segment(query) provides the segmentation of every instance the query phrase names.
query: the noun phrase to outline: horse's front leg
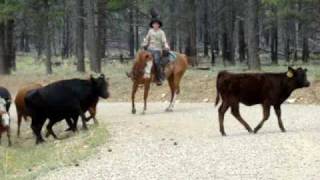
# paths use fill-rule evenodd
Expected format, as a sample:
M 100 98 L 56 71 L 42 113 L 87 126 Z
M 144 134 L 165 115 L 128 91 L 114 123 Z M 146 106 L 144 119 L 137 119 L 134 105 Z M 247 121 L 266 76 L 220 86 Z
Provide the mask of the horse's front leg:
M 147 109 L 147 100 L 150 87 L 151 79 L 147 79 L 145 80 L 144 89 L 144 108 L 142 113 L 145 114 Z
M 138 88 L 138 83 L 137 82 L 133 82 L 132 93 L 131 97 L 132 103 L 132 114 L 136 114 L 135 101 L 135 95 Z

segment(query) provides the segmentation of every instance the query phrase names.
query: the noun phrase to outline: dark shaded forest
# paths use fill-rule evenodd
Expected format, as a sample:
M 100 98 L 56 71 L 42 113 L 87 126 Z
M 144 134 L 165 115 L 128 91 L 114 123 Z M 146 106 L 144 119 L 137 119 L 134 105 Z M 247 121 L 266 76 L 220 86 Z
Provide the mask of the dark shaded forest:
M 150 8 L 157 9 L 164 24 L 163 29 L 167 36 L 171 49 L 189 55 L 190 66 L 200 66 L 204 63 L 214 66 L 220 63 L 226 66 L 230 66 L 242 64 L 253 70 L 259 70 L 262 65 L 269 64 L 276 65 L 282 62 L 293 64 L 297 62 L 308 63 L 320 61 L 320 0 L 188 0 L 165 0 L 161 1 L 149 0 L 11 0 L 0 0 L 0 74 L 9 74 L 16 69 L 16 56 L 34 55 L 36 62 L 42 63 L 46 68 L 46 73 L 51 74 L 54 70 L 54 66 L 65 61 L 72 61 L 76 71 L 83 72 L 89 71 L 100 72 L 103 65 L 112 59 L 116 59 L 122 62 L 133 60 L 136 52 L 141 48 L 141 43 L 149 28 L 150 14 Z

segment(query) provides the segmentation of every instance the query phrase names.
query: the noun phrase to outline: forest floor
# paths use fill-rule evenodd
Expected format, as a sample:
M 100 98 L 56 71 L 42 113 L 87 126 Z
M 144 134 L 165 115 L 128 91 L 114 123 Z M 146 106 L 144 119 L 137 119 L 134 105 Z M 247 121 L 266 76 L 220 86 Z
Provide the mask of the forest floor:
M 80 74 L 75 72 L 75 66 L 64 62 L 61 66 L 53 67 L 54 75 L 45 75 L 44 64 L 36 62 L 29 56 L 18 56 L 17 67 L 18 71 L 9 76 L 0 76 L 0 85 L 8 88 L 14 96 L 19 88 L 29 83 L 36 82 L 45 84 L 59 80 L 77 77 L 80 78 L 88 78 L 90 74 Z M 229 70 L 235 72 L 243 72 L 247 68 L 244 66 L 231 67 L 216 66 L 207 71 L 190 68 L 186 73 L 181 84 L 181 95 L 177 98 L 178 102 L 214 102 L 216 95 L 216 84 L 215 82 L 217 73 L 221 70 Z M 103 64 L 103 71 L 110 79 L 110 89 L 111 96 L 109 101 L 116 102 L 126 102 L 130 101 L 131 89 L 131 80 L 124 74 L 130 70 L 132 64 L 119 64 L 118 62 Z M 315 104 L 320 104 L 320 65 L 314 65 L 302 65 L 309 69 L 308 74 L 308 78 L 312 83 L 311 87 L 306 89 L 301 89 L 294 92 L 290 98 L 290 103 Z M 160 87 L 152 85 L 148 100 L 151 102 L 165 102 L 169 100 L 170 96 L 169 88 L 167 84 Z M 263 72 L 283 72 L 287 70 L 287 65 L 281 65 L 279 66 L 263 66 Z M 138 91 L 137 100 L 141 101 L 143 97 L 143 90 L 142 88 Z

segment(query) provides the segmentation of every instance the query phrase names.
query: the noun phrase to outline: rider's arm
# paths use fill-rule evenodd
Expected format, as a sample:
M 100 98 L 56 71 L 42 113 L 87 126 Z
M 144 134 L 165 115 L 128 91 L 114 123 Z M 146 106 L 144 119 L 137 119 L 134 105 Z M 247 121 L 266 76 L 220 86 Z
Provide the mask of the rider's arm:
M 164 31 L 162 31 L 162 40 L 164 48 L 168 50 L 170 49 L 169 45 L 167 41 L 166 35 Z
M 145 38 L 144 39 L 143 44 L 142 42 L 142 47 L 146 47 L 149 46 L 150 40 L 150 31 L 152 30 L 149 30 Z

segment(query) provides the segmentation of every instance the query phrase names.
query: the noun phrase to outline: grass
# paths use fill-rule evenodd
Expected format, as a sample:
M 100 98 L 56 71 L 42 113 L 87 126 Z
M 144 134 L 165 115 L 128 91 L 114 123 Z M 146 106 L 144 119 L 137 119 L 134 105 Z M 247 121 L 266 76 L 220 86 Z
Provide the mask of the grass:
M 55 140 L 49 139 L 47 143 L 35 146 L 31 133 L 28 134 L 27 138 L 18 139 L 14 138 L 14 143 L 12 147 L 6 147 L 6 142 L 3 142 L 2 146 L 0 146 L 0 179 L 5 180 L 34 179 L 38 176 L 45 173 L 62 166 L 66 166 L 79 165 L 79 161 L 87 157 L 96 152 L 96 147 L 105 143 L 108 136 L 108 134 L 104 126 L 101 123 L 100 126 L 92 127 L 87 131 L 81 131 L 70 137 L 64 137 L 67 139 L 61 140 Z

